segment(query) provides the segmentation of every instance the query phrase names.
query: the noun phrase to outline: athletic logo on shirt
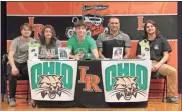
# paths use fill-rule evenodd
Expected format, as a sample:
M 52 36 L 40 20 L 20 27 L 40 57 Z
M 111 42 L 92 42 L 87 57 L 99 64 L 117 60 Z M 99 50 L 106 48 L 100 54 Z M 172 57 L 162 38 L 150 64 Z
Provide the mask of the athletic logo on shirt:
M 87 53 L 87 50 L 84 48 L 78 48 L 75 50 L 75 54 L 79 54 L 83 55 Z
M 156 50 L 160 49 L 159 48 L 159 45 L 155 45 L 154 48 Z

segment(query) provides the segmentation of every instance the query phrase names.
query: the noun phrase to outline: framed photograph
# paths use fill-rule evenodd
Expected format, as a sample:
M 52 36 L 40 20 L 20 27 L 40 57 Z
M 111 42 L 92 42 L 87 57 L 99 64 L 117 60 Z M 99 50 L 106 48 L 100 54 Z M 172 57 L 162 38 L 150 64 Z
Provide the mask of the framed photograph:
M 64 47 L 59 47 L 58 50 L 58 54 L 59 60 L 69 59 L 68 52 L 68 48 Z
M 146 46 L 141 46 L 141 55 L 142 59 L 145 59 L 150 60 L 150 46 L 148 45 Z
M 29 57 L 28 55 L 29 60 L 38 60 L 38 55 L 39 47 L 29 47 Z
M 113 52 L 112 59 L 123 59 L 123 47 L 113 47 Z

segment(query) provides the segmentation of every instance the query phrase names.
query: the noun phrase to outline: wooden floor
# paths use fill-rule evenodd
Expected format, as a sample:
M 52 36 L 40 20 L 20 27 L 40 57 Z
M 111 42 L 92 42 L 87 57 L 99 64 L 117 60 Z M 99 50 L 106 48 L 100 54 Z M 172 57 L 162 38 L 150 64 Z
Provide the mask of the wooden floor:
M 181 106 L 182 108 L 181 104 L 182 100 L 181 99 L 181 94 L 180 97 L 180 103 L 178 104 L 168 104 L 170 103 L 161 102 L 161 99 L 149 99 L 149 103 L 147 108 L 53 108 L 55 109 L 49 108 L 31 108 L 33 107 L 29 104 L 28 104 L 23 100 L 18 100 L 17 103 L 17 107 L 9 107 L 6 102 L 2 102 L 1 104 L 2 110 L 0 111 L 51 111 L 49 110 L 56 111 L 182 111 Z

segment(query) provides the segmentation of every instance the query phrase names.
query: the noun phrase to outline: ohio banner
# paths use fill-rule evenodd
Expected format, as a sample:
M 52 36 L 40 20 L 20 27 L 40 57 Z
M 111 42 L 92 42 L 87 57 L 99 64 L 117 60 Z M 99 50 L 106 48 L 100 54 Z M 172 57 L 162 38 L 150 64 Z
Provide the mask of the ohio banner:
M 77 71 L 77 61 L 41 61 L 37 60 L 35 61 L 28 61 L 28 68 L 30 81 L 31 91 L 31 96 L 33 100 L 56 101 L 73 101 L 74 99 L 75 90 L 75 86 Z
M 146 60 L 130 61 L 125 60 L 121 61 L 102 61 L 102 72 L 104 88 L 105 97 L 105 101 L 108 102 L 141 102 L 148 101 L 148 96 L 150 83 L 151 73 L 151 62 L 150 60 Z

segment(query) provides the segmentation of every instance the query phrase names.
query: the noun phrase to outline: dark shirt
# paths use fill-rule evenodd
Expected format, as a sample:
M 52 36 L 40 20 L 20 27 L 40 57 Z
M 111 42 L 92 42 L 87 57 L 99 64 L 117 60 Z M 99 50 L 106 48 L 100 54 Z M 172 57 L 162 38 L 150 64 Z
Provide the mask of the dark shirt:
M 160 61 L 163 57 L 164 56 L 163 53 L 164 52 L 168 51 L 170 53 L 172 50 L 167 40 L 162 35 L 158 35 L 154 40 L 147 40 L 146 38 L 146 41 L 149 41 L 150 49 L 150 54 L 151 60 L 153 60 Z M 137 48 L 136 55 L 141 55 L 141 47 L 139 43 L 140 42 L 143 40 L 140 40 L 137 45 Z
M 122 52 L 124 53 L 123 56 L 125 55 L 125 48 L 131 48 L 131 44 L 130 39 L 128 35 L 120 31 L 119 31 L 117 35 L 115 36 L 114 36 L 109 33 L 107 33 L 105 32 L 99 35 L 96 42 L 97 43 L 97 47 L 100 48 L 102 48 L 103 49 L 102 54 L 107 58 L 112 58 L 113 50 L 114 47 L 123 47 L 124 51 Z

